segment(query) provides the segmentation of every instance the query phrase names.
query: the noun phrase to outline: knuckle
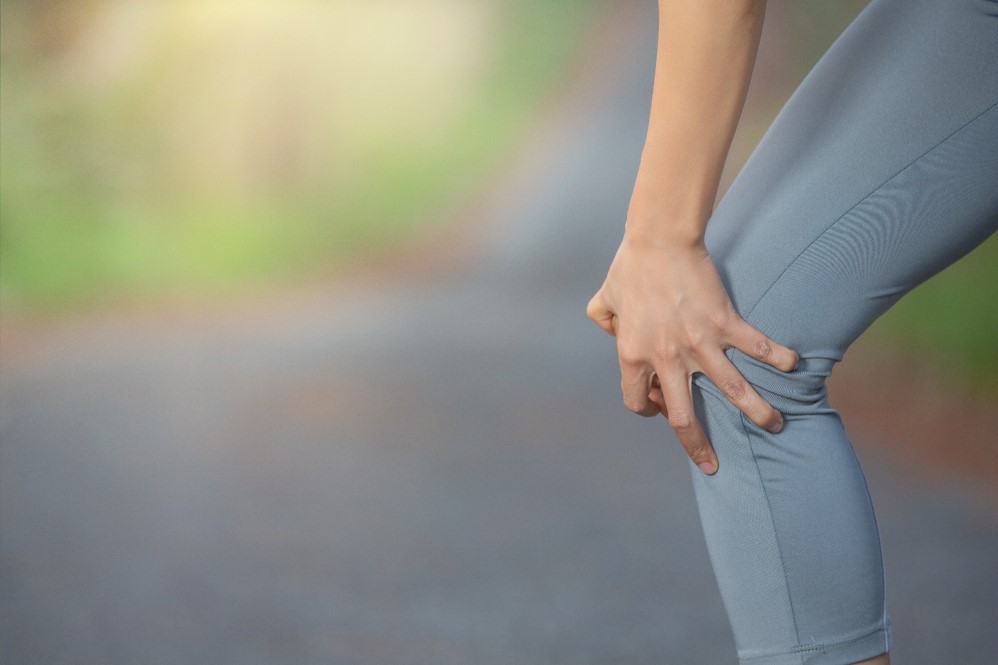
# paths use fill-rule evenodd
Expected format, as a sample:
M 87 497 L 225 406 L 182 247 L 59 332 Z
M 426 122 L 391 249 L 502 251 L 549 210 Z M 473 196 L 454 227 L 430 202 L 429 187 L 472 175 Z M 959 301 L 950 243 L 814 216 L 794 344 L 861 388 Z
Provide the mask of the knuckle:
M 623 367 L 631 369 L 640 367 L 645 364 L 640 354 L 630 347 L 623 347 L 618 349 L 618 357 L 620 365 Z
M 723 382 L 721 387 L 724 393 L 730 400 L 735 402 L 743 400 L 746 396 L 748 392 L 748 388 L 744 380 L 734 379 L 730 379 Z
M 703 347 L 707 343 L 708 333 L 701 327 L 690 327 L 685 329 L 684 334 L 684 340 L 686 347 L 695 349 Z
M 771 358 L 773 354 L 772 345 L 766 340 L 757 340 L 753 346 L 753 353 L 756 358 L 762 360 L 767 360 Z
M 667 339 L 661 339 L 656 342 L 653 350 L 656 357 L 665 360 L 672 360 L 679 356 L 679 346 L 674 342 Z
M 668 418 L 669 424 L 677 433 L 684 433 L 692 431 L 693 427 L 693 420 L 691 415 L 688 411 L 680 410 L 670 410 Z

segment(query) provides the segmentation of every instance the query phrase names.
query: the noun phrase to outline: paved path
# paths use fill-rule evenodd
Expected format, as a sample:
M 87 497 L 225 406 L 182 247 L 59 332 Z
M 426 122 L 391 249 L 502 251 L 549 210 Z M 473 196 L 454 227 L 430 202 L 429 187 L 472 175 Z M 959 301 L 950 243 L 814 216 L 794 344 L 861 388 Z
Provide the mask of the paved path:
M 431 278 L 355 283 L 242 318 L 151 328 L 97 321 L 45 339 L 32 354 L 8 363 L 0 377 L 0 656 L 5 663 L 439 665 L 732 664 L 733 646 L 697 524 L 686 463 L 664 423 L 632 417 L 620 406 L 611 343 L 583 317 L 583 307 L 612 256 L 643 136 L 654 44 L 652 16 L 637 14 L 606 68 L 613 85 L 585 92 L 575 103 L 584 113 L 560 117 L 489 201 L 473 267 Z M 896 629 L 896 664 L 998 663 L 998 521 L 958 487 L 923 487 L 874 465 L 869 470 L 884 532 Z

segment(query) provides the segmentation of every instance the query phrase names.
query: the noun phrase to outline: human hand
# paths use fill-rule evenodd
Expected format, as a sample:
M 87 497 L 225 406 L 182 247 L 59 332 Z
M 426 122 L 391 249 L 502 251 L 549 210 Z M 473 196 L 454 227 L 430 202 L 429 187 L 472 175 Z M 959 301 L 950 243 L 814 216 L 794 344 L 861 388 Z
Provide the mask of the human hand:
M 776 434 L 783 427 L 782 415 L 756 392 L 724 354 L 724 350 L 732 347 L 785 372 L 796 368 L 799 354 L 775 342 L 742 319 L 734 308 L 703 242 L 662 244 L 636 239 L 626 233 L 602 286 L 589 302 L 586 315 L 609 334 L 616 337 L 624 405 L 641 416 L 665 415 L 691 459 L 708 475 L 717 472 L 717 456 L 694 413 L 691 389 L 693 373 L 704 373 L 754 423 Z

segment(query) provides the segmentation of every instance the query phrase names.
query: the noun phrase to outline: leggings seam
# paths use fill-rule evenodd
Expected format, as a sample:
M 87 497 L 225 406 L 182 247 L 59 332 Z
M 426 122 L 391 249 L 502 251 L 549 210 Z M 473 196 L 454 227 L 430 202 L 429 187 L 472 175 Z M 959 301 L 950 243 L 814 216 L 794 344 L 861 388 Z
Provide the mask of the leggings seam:
M 911 167 L 928 154 L 997 106 L 998 102 L 995 102 L 971 118 L 966 122 L 945 136 L 901 168 L 895 173 L 878 185 L 865 195 L 833 221 L 795 256 L 765 290 L 759 298 L 745 314 L 743 318 L 747 320 L 775 286 L 808 250 L 813 245 L 825 235 L 839 222 L 871 196 Z
M 769 498 L 768 491 L 758 464 L 758 459 L 752 444 L 752 438 L 746 424 L 746 416 L 739 411 L 738 413 L 741 426 L 751 453 L 752 460 L 766 501 L 766 505 L 782 570 L 785 590 L 790 613 L 794 628 L 795 644 L 800 645 L 800 634 L 796 619 L 796 614 L 790 589 L 789 580 L 776 523 L 773 515 L 772 506 Z
M 745 662 L 759 660 L 788 655 L 797 655 L 821 652 L 827 652 L 829 649 L 851 645 L 887 630 L 886 625 L 879 626 L 829 642 L 804 646 L 799 645 L 788 651 L 768 653 L 759 653 L 747 656 L 740 656 L 740 661 Z

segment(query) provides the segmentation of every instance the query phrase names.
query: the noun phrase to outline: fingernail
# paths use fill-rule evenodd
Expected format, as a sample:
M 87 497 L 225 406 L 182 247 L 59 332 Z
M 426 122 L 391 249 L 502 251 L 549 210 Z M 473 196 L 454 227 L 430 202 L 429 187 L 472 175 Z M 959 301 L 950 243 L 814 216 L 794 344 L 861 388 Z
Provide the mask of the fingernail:
M 708 475 L 713 475 L 716 471 L 716 466 L 711 462 L 703 462 L 697 465 L 702 472 Z
M 778 433 L 782 430 L 783 426 L 783 421 L 781 420 L 769 427 L 769 431 L 774 434 Z

